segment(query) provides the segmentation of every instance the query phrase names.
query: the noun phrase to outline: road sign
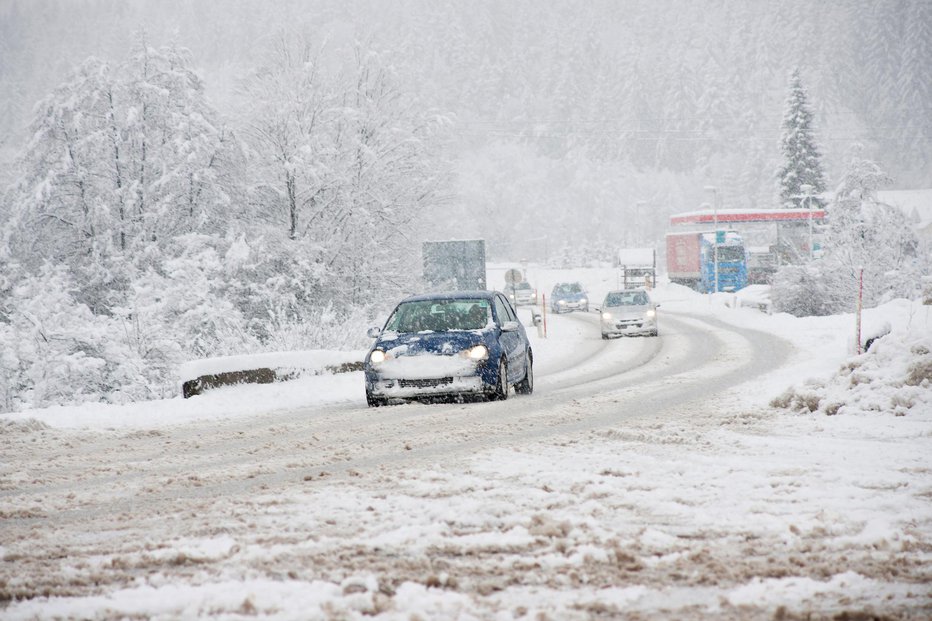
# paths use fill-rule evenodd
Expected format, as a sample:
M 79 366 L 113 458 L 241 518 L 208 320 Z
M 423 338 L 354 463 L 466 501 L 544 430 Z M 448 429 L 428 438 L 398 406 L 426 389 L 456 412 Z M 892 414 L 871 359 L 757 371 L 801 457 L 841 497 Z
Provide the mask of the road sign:
M 506 283 L 510 285 L 514 285 L 519 283 L 523 281 L 522 271 L 513 268 L 506 271 L 505 274 L 505 279 Z

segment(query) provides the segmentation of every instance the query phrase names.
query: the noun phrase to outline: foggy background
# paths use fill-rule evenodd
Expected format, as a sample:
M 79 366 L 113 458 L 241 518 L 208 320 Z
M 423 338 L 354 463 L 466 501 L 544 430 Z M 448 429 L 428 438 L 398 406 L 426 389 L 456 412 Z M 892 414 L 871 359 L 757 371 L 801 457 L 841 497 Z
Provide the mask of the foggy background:
M 112 62 L 125 56 L 143 30 L 149 45 L 187 47 L 210 101 L 234 128 L 244 106 L 241 84 L 282 36 L 299 36 L 325 49 L 331 63 L 344 64 L 355 41 L 377 50 L 412 103 L 443 116 L 448 129 L 441 155 L 449 175 L 435 209 L 423 214 L 429 237 L 483 237 L 493 256 L 545 260 L 584 244 L 594 251 L 661 239 L 670 213 L 696 208 L 707 199 L 702 186 L 715 184 L 723 207 L 769 207 L 777 205 L 775 172 L 780 162 L 780 125 L 791 70 L 798 66 L 815 115 L 815 134 L 822 147 L 829 189 L 837 182 L 850 147 L 857 143 L 890 174 L 897 189 L 928 187 L 932 180 L 932 4 L 897 0 L 750 2 L 554 2 L 318 1 L 314 2 L 241 0 L 222 2 L 115 0 L 0 0 L 0 161 L 4 182 L 11 182 L 11 165 L 27 139 L 33 106 L 90 55 Z

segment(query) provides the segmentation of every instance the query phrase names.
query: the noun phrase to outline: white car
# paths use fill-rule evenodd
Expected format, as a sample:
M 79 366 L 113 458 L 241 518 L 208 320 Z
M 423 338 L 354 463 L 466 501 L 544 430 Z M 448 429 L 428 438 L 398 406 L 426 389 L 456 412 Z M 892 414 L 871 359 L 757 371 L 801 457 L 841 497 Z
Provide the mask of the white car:
M 537 292 L 528 282 L 521 282 L 512 287 L 510 286 L 505 289 L 505 292 L 514 306 L 525 305 L 533 305 L 537 303 Z
M 598 309 L 601 314 L 600 322 L 602 338 L 607 339 L 613 336 L 638 335 L 658 336 L 657 305 L 652 302 L 646 290 L 642 289 L 626 289 L 624 290 L 612 291 L 607 294 L 602 306 Z

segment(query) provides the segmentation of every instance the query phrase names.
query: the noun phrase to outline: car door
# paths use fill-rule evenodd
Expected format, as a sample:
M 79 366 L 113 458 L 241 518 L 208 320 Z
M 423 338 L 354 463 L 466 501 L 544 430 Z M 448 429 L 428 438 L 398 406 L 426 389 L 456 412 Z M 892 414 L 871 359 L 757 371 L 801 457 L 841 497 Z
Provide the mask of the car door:
M 508 321 L 519 322 L 519 329 L 511 332 L 500 331 L 500 343 L 506 356 L 509 384 L 523 379 L 525 373 L 526 355 L 523 336 L 521 332 L 520 323 L 510 304 L 499 294 L 495 296 L 494 301 L 499 329 Z

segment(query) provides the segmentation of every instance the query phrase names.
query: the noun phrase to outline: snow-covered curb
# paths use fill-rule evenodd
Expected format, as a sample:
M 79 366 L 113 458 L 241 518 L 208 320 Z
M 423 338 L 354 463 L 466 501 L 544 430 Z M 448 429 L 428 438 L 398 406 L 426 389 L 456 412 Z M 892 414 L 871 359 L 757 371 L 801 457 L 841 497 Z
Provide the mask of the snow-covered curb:
M 179 378 L 182 383 L 202 376 L 258 369 L 268 369 L 285 372 L 292 371 L 298 374 L 319 374 L 348 364 L 362 362 L 366 351 L 304 350 L 305 351 L 277 352 L 217 357 L 186 362 L 179 367 Z

